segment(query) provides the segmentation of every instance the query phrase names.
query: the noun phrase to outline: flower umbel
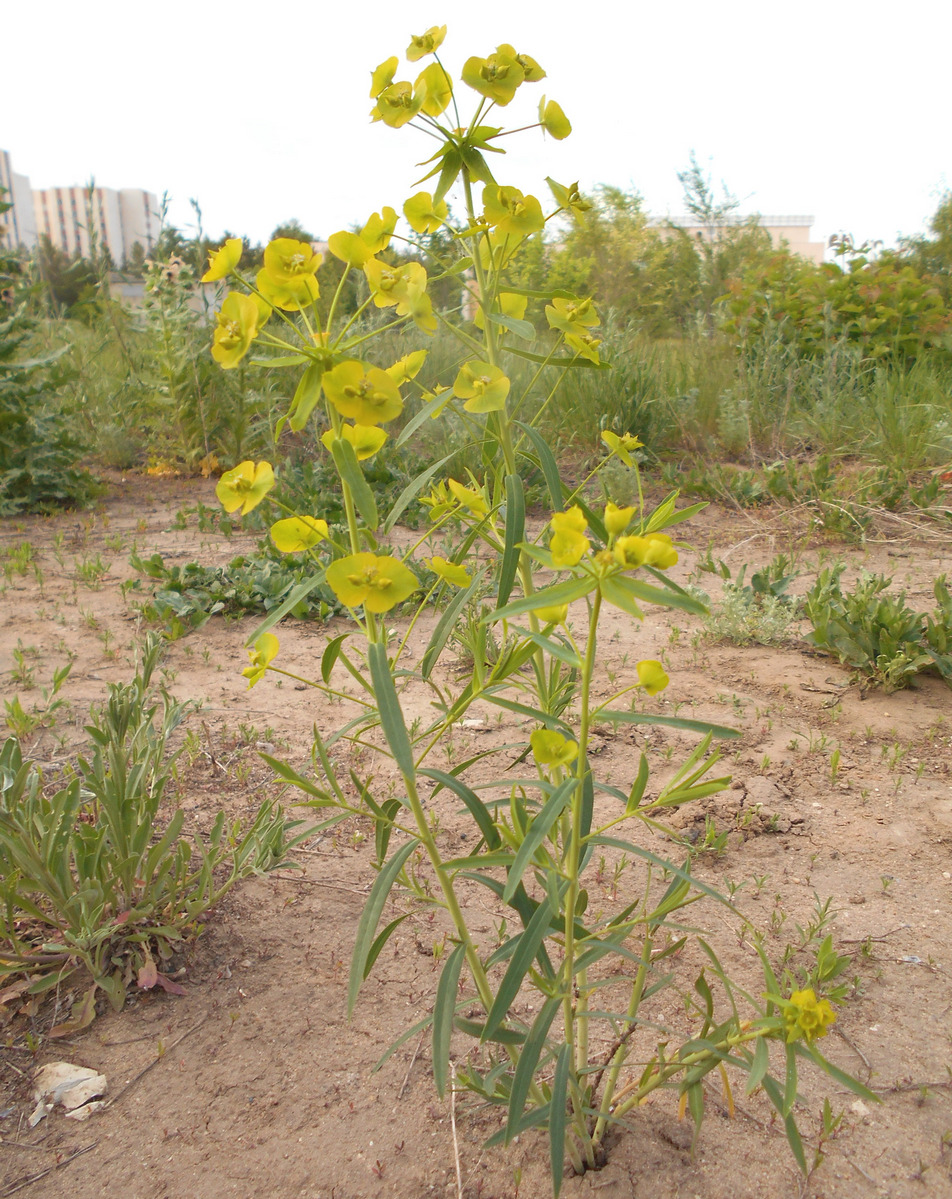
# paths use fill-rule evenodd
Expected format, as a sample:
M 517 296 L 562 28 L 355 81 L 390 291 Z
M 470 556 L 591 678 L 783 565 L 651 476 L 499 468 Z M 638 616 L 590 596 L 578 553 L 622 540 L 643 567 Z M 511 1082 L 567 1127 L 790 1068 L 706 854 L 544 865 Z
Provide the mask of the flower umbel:
M 825 999 L 818 1000 L 812 987 L 793 992 L 789 1000 L 784 1002 L 784 1021 L 787 1043 L 792 1042 L 802 1037 L 808 1042 L 827 1035 L 829 1028 L 836 1020 L 836 1015 L 829 1001 Z
M 244 516 L 261 502 L 274 485 L 275 480 L 271 464 L 265 461 L 256 464 L 248 460 L 222 475 L 216 487 L 216 495 L 228 514 L 241 509 L 240 515 Z
M 537 729 L 530 734 L 530 742 L 536 762 L 540 765 L 568 766 L 578 755 L 578 743 L 571 741 L 555 730 Z
M 352 609 L 362 605 L 366 612 L 380 614 L 388 611 L 409 597 L 418 587 L 417 579 L 403 563 L 391 556 L 377 556 L 369 552 L 356 554 L 335 561 L 326 571 L 326 581 L 342 604 Z

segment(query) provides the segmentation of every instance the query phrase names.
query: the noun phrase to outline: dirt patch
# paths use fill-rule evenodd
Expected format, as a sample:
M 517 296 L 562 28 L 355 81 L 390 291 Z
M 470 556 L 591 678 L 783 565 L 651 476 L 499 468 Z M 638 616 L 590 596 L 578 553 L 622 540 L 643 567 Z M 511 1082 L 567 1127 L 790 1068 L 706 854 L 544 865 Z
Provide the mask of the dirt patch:
M 818 1170 L 804 1187 L 763 1098 L 738 1096 L 733 1121 L 718 1087 L 708 1089 L 708 1118 L 695 1147 L 669 1096 L 657 1096 L 614 1135 L 605 1169 L 565 1183 L 564 1195 L 723 1198 L 951 1195 L 952 1066 L 952 691 L 933 678 L 895 695 L 862 694 L 840 667 L 793 644 L 774 649 L 709 644 L 684 614 L 652 613 L 641 628 L 615 613 L 601 638 L 600 666 L 623 683 L 638 658 L 664 656 L 672 681 L 653 709 L 735 726 L 744 735 L 725 747 L 732 787 L 672 820 L 698 850 L 698 876 L 735 891 L 735 902 L 777 955 L 813 923 L 827 898 L 838 947 L 851 955 L 855 992 L 825 1045 L 832 1059 L 883 1094 L 875 1108 L 805 1072 L 798 1115 L 814 1151 L 824 1094 L 843 1119 Z M 412 1036 L 374 1073 L 373 1066 L 398 1035 L 429 1012 L 444 944 L 439 922 L 406 920 L 363 989 L 354 1020 L 344 1018 L 349 956 L 372 872 L 366 830 L 356 820 L 310 842 L 299 856 L 303 869 L 245 883 L 212 916 L 186 958 L 185 999 L 145 994 L 66 1043 L 43 1040 L 42 1016 L 15 1016 L 0 1035 L 0 1193 L 92 1199 L 108 1192 L 148 1199 L 177 1195 L 411 1199 L 422 1195 L 539 1199 L 548 1194 L 546 1143 L 533 1133 L 506 1149 L 481 1149 L 499 1123 L 497 1112 L 436 1099 L 426 1038 Z M 0 554 L 29 541 L 37 569 L 9 574 L 0 611 L 0 671 L 6 695 L 37 706 L 56 669 L 74 658 L 54 724 L 33 734 L 30 751 L 54 773 L 82 743 L 89 705 L 102 699 L 107 682 L 128 679 L 142 627 L 134 607 L 129 551 L 220 565 L 255 541 L 204 534 L 175 518 L 183 505 L 214 504 L 212 483 L 128 478 L 94 515 L 8 522 L 0 531 Z M 268 679 L 249 693 L 240 674 L 251 623 L 215 620 L 167 649 L 164 678 L 177 697 L 202 699 L 178 786 L 178 799 L 196 826 L 205 828 L 221 804 L 234 817 L 248 816 L 275 787 L 258 749 L 305 762 L 311 725 L 339 728 L 346 705 L 329 705 L 289 680 Z M 62 1057 L 107 1074 L 114 1103 L 79 1126 L 58 1113 L 29 1130 L 30 1077 L 36 1066 Z M 824 547 L 851 567 L 891 572 L 919 606 L 929 607 L 932 579 L 952 567 L 948 543 L 909 540 L 857 550 Z M 644 749 L 659 780 L 694 742 L 687 734 L 604 727 L 596 745 L 603 778 L 628 785 Z M 732 564 L 766 562 L 791 536 L 779 521 L 748 522 L 709 508 L 686 533 L 701 549 L 711 541 Z M 694 910 L 729 972 L 757 986 L 750 933 L 735 914 L 711 904 Z M 316 672 L 327 637 L 346 625 L 285 624 L 281 665 L 306 677 Z M 476 710 L 449 750 L 455 755 L 524 735 L 517 717 Z M 636 868 L 611 858 L 592 867 L 593 901 L 606 906 L 638 888 Z M 467 824 L 443 794 L 430 801 L 447 847 L 464 844 Z M 491 945 L 500 918 L 483 894 L 465 896 L 482 943 Z M 688 988 L 701 963 L 686 953 L 675 966 Z M 697 562 L 688 552 L 673 575 L 683 584 Z M 659 836 L 656 852 L 682 852 Z M 678 1012 L 658 1010 L 658 1019 L 677 1024 Z M 805 573 L 819 550 L 800 552 Z

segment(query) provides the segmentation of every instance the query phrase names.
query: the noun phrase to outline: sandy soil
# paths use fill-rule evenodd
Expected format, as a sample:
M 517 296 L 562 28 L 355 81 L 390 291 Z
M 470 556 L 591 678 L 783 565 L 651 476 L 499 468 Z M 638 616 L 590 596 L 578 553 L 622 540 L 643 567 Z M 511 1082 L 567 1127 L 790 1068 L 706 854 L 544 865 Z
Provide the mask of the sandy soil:
M 703 844 L 709 818 L 727 837 L 724 849 L 697 854 L 697 874 L 721 886 L 736 885 L 735 901 L 778 957 L 828 898 L 838 949 L 850 953 L 854 993 L 824 1045 L 832 1059 L 882 1094 L 881 1105 L 863 1104 L 822 1077 L 805 1073 L 797 1117 L 813 1152 L 824 1095 L 843 1118 L 816 1172 L 804 1183 L 762 1096 L 742 1097 L 730 1121 L 717 1086 L 708 1089 L 708 1116 L 693 1154 L 689 1126 L 677 1120 L 670 1096 L 656 1096 L 614 1138 L 606 1168 L 565 1182 L 565 1197 L 682 1199 L 952 1196 L 952 856 L 952 691 L 935 678 L 895 695 L 862 692 L 843 669 L 795 641 L 776 649 L 711 644 L 684 614 L 652 613 L 640 630 L 619 615 L 602 640 L 600 665 L 624 678 L 638 658 L 664 655 L 673 681 L 655 708 L 739 727 L 742 738 L 726 746 L 731 788 L 677 817 L 684 836 Z M 242 884 L 214 914 L 188 954 L 184 998 L 143 993 L 118 1015 L 105 1011 L 86 1032 L 65 1042 L 46 1039 L 50 1012 L 23 1015 L 8 1007 L 0 1040 L 0 1195 L 157 1198 L 185 1195 L 339 1199 L 440 1195 L 482 1199 L 539 1199 L 548 1194 L 546 1143 L 531 1133 L 507 1149 L 483 1150 L 499 1114 L 474 1108 L 464 1094 L 442 1104 L 431 1081 L 427 1040 L 413 1037 L 374 1073 L 380 1054 L 433 1004 L 444 930 L 425 920 L 406 920 L 376 966 L 350 1023 L 344 1011 L 349 952 L 372 875 L 366 829 L 357 820 L 309 843 L 299 856 L 302 868 Z M 33 738 L 30 751 L 52 775 L 83 741 L 82 725 L 109 682 L 128 678 L 141 627 L 133 593 L 121 594 L 131 548 L 176 562 L 224 563 L 250 543 L 171 527 L 181 506 L 214 502 L 211 483 L 132 479 L 117 483 L 97 513 L 5 524 L 0 530 L 0 557 L 24 540 L 32 544 L 43 577 L 11 575 L 0 599 L 0 672 L 4 694 L 29 706 L 71 653 L 76 656 L 56 724 Z M 249 693 L 240 675 L 251 623 L 216 620 L 168 648 L 164 676 L 174 694 L 204 701 L 191 723 L 201 747 L 184 763 L 177 799 L 200 828 L 221 804 L 234 816 L 248 816 L 275 787 L 257 752 L 262 747 L 301 765 L 307 758 L 311 723 L 334 729 L 342 715 L 291 682 L 268 679 Z M 782 513 L 745 516 L 708 509 L 691 524 L 687 537 L 738 567 L 795 547 L 805 576 L 824 555 L 895 575 L 914 607 L 931 608 L 932 579 L 952 567 L 950 541 L 900 530 L 864 549 L 806 545 Z M 30 1076 L 40 1064 L 61 1058 L 105 1072 L 115 1103 L 80 1125 L 55 1114 L 30 1130 Z M 693 741 L 681 733 L 615 734 L 605 728 L 599 751 L 603 771 L 617 784 L 630 779 L 644 747 L 660 779 Z M 756 987 L 756 959 L 741 919 L 712 903 L 691 910 L 731 972 Z M 289 623 L 281 633 L 283 666 L 309 674 L 334 626 Z M 604 907 L 638 886 L 636 869 L 610 860 L 592 872 L 591 893 Z M 494 717 L 460 732 L 451 753 L 524 734 L 515 717 L 497 724 Z M 447 848 L 461 843 L 466 824 L 444 794 L 432 801 Z M 478 935 L 491 944 L 499 916 L 482 894 L 465 897 Z M 88 585 L 78 571 L 98 554 L 111 565 L 103 581 Z M 687 952 L 676 968 L 688 987 L 701 962 Z M 18 645 L 36 685 L 14 679 Z M 698 555 L 687 553 L 674 576 L 686 581 Z M 684 851 L 659 837 L 653 849 L 673 856 Z M 679 1022 L 672 998 L 657 1019 Z

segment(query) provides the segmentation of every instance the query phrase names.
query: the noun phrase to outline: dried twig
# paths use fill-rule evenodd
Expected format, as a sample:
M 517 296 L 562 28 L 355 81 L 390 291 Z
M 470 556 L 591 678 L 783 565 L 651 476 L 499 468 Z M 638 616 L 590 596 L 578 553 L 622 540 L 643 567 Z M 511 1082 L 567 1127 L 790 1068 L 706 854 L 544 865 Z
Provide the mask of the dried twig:
M 96 1140 L 90 1144 L 76 1151 L 56 1164 L 6 1187 L 0 1194 L 0 1199 L 5 1199 L 9 1196 L 42 1179 L 57 1170 L 67 1165 L 80 1156 L 97 1147 L 100 1141 Z
M 406 1090 L 411 1072 L 422 1047 L 426 1034 L 426 1030 L 424 1030 L 417 1045 L 412 1057 L 402 1084 L 397 1096 L 398 1100 L 402 1098 Z
M 455 1065 L 451 1065 L 451 1092 L 450 1113 L 457 1187 L 458 1199 L 463 1199 L 463 1189 L 455 1114 L 456 1102 L 456 1076 Z
M 180 1036 L 167 1047 L 163 1048 L 161 1053 L 123 1086 L 117 1093 L 105 1102 L 103 1110 L 111 1107 L 174 1049 L 207 1021 L 209 1016 L 205 1015 L 194 1025 Z

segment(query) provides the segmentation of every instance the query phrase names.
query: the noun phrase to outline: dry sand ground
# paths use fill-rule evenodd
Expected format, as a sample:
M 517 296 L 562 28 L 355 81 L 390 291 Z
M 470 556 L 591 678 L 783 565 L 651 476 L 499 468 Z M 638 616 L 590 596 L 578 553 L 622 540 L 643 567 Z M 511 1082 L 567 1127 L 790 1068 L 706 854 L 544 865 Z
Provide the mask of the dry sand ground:
M 729 835 L 723 852 L 698 855 L 697 873 L 716 884 L 737 883 L 736 902 L 778 955 L 829 897 L 838 947 L 852 955 L 856 990 L 824 1045 L 833 1059 L 882 1094 L 881 1106 L 861 1105 L 822 1076 L 803 1075 L 801 1129 L 815 1146 L 824 1094 L 844 1118 L 817 1172 L 804 1184 L 762 1096 L 743 1098 L 729 1121 L 717 1086 L 708 1089 L 708 1119 L 692 1155 L 690 1128 L 677 1120 L 671 1096 L 657 1095 L 613 1141 L 607 1167 L 564 1184 L 566 1198 L 739 1199 L 952 1196 L 952 976 L 952 691 L 935 678 L 892 696 L 862 694 L 840 667 L 794 643 L 778 649 L 711 644 L 695 636 L 700 623 L 680 614 L 652 613 L 639 631 L 619 616 L 601 641 L 600 666 L 624 679 L 638 658 L 666 654 L 672 681 L 656 709 L 734 725 L 744 736 L 726 747 L 732 787 L 679 819 L 687 835 L 702 839 L 708 815 Z M 442 929 L 424 920 L 405 922 L 383 955 L 349 1024 L 343 1011 L 349 955 L 371 875 L 365 827 L 350 821 L 300 854 L 303 869 L 245 883 L 214 913 L 188 956 L 184 999 L 144 992 L 120 1014 L 104 1013 L 82 1035 L 29 1050 L 26 1035 L 48 1029 L 48 1011 L 10 1019 L 0 1038 L 0 1195 L 94 1197 L 251 1196 L 351 1199 L 458 1195 L 457 1161 L 466 1199 L 542 1199 L 548 1192 L 545 1142 L 532 1133 L 507 1149 L 482 1150 L 499 1117 L 468 1102 L 439 1103 L 429 1074 L 427 1042 L 413 1037 L 375 1074 L 371 1067 L 395 1037 L 427 1011 L 435 993 Z M 72 651 L 76 656 L 57 726 L 31 743 L 31 752 L 53 772 L 82 741 L 82 724 L 109 681 L 127 679 L 141 625 L 119 588 L 132 545 L 175 561 L 225 562 L 247 543 L 170 528 L 182 504 L 213 503 L 211 484 L 132 479 L 116 485 L 98 513 L 6 524 L 0 531 L 0 552 L 29 539 L 44 579 L 15 576 L 0 599 L 0 679 L 28 705 L 36 695 L 10 680 L 19 643 L 41 687 Z M 178 798 L 197 827 L 206 827 L 218 806 L 245 818 L 275 788 L 256 751 L 263 744 L 299 764 L 306 759 L 311 722 L 333 729 L 341 718 L 306 691 L 268 679 L 249 694 L 240 675 L 250 624 L 215 621 L 168 648 L 165 675 L 174 694 L 204 701 L 192 722 L 202 746 L 182 776 Z M 38 1065 L 61 1057 L 103 1071 L 114 1094 L 136 1079 L 111 1108 L 78 1125 L 56 1114 L 29 1130 L 30 1075 Z M 895 574 L 914 607 L 931 608 L 932 579 L 952 567 L 950 541 L 891 529 L 892 540 L 861 549 L 825 548 L 851 565 Z M 687 537 L 737 565 L 764 563 L 795 539 L 783 516 L 729 514 L 709 509 L 691 524 Z M 604 732 L 599 753 L 600 769 L 619 785 L 630 778 L 645 745 L 660 778 L 693 742 L 683 734 Z M 707 903 L 691 910 L 732 972 L 756 988 L 756 959 L 739 920 L 725 909 Z M 312 672 L 329 630 L 317 624 L 291 624 L 281 632 L 283 666 Z M 525 733 L 509 717 L 460 731 L 455 752 Z M 443 794 L 433 802 L 447 849 L 459 843 L 467 824 Z M 488 944 L 499 919 L 482 894 L 467 896 L 473 925 Z M 112 565 L 103 585 L 90 588 L 77 579 L 77 563 L 98 552 Z M 589 880 L 595 903 L 612 903 L 614 862 L 610 861 Z M 687 951 L 676 969 L 688 988 L 701 962 Z M 619 902 L 638 881 L 630 865 L 616 882 Z M 673 997 L 654 1015 L 677 1025 L 680 1010 Z M 685 580 L 697 557 L 685 553 L 675 576 Z M 817 563 L 816 546 L 801 552 L 801 570 Z M 841 760 L 834 780 L 830 754 L 838 746 Z M 671 842 L 658 841 L 656 851 L 678 854 Z

